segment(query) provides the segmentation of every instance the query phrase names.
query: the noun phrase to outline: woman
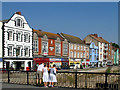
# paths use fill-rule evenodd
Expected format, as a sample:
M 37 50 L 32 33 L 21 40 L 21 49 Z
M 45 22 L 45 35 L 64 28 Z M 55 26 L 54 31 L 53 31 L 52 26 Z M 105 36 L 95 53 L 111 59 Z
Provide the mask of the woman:
M 53 87 L 55 81 L 56 82 L 57 82 L 56 75 L 56 70 L 57 72 L 56 65 L 54 64 L 50 71 L 49 82 L 49 86 Z M 52 84 L 52 85 L 51 86 L 51 84 Z
M 44 86 L 47 87 L 47 82 L 49 81 L 48 78 L 49 80 L 48 76 L 49 78 L 48 72 L 49 70 L 46 64 L 45 63 L 43 70 L 43 78 Z

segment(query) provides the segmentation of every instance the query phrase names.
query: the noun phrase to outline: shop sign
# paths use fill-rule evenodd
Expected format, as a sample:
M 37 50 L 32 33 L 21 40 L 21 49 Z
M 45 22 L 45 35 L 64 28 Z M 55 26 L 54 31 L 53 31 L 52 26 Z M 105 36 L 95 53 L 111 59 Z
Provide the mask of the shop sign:
M 67 59 L 63 59 L 62 57 L 61 61 L 70 61 Z
M 75 59 L 75 61 L 80 61 L 82 59 Z
M 53 61 L 61 61 L 61 59 L 57 58 L 51 58 L 48 60 Z

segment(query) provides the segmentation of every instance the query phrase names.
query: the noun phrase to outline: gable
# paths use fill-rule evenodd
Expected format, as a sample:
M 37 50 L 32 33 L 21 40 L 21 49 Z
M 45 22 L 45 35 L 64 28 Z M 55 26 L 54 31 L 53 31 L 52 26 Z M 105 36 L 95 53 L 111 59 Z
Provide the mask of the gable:
M 11 28 L 16 28 L 28 30 L 32 31 L 32 30 L 28 24 L 24 16 L 17 14 L 13 14 L 13 16 L 7 21 L 9 22 L 5 22 L 5 26 L 7 26 Z M 20 23 L 20 27 L 17 22 L 19 21 Z

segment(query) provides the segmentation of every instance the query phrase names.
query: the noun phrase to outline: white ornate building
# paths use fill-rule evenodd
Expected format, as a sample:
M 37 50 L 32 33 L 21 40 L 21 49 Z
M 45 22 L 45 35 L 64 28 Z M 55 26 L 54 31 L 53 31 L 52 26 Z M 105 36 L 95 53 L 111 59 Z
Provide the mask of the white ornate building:
M 3 24 L 1 28 L 3 29 L 1 29 L 3 32 L 3 38 L 4 36 L 3 41 L 3 67 L 6 68 L 12 67 L 16 70 L 17 70 L 21 69 L 26 70 L 26 67 L 30 67 L 31 68 L 32 66 L 33 56 L 32 52 L 33 54 L 32 47 L 32 30 L 29 26 L 27 22 L 24 17 L 24 16 L 21 15 L 21 12 L 17 12 L 8 20 L 4 20 L 1 22 L 0 23 L 2 23 Z

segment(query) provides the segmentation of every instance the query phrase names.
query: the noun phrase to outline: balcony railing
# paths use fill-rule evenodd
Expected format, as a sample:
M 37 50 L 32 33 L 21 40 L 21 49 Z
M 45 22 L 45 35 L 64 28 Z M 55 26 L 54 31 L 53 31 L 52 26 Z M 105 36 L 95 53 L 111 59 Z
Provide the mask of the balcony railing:
M 102 89 L 104 88 L 105 90 L 109 88 L 109 89 L 113 90 L 114 89 L 116 90 L 120 89 L 120 73 L 105 73 L 89 72 L 67 72 L 59 71 L 56 76 L 57 78 L 57 83 L 54 85 L 57 87 L 75 88 L 92 89 Z M 21 84 L 36 85 L 36 79 L 37 79 L 36 75 L 37 75 L 36 71 L 4 71 L 2 77 L 3 77 L 2 80 L 3 82 L 12 83 Z

